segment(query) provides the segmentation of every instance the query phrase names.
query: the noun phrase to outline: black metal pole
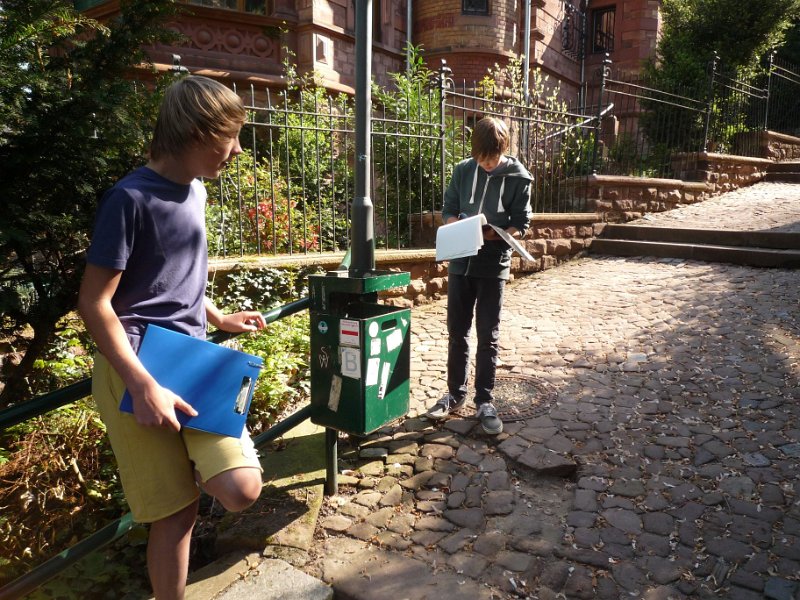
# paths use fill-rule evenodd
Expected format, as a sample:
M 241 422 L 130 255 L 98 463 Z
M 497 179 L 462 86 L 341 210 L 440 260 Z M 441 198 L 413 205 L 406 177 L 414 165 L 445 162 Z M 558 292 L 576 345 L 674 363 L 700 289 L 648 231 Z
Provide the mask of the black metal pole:
M 605 91 L 607 78 L 610 78 L 612 61 L 611 61 L 609 53 L 606 53 L 601 68 L 601 81 L 599 91 L 598 106 L 597 121 L 595 125 L 595 131 L 592 155 L 592 172 L 595 176 L 598 171 L 597 160 L 599 141 L 602 130 L 603 98 Z
M 371 149 L 370 145 L 371 125 L 371 95 L 372 5 L 371 0 L 356 0 L 355 31 L 356 65 L 355 124 L 355 195 L 351 210 L 351 239 L 352 259 L 349 271 L 351 275 L 363 275 L 375 270 L 373 205 L 369 196 L 371 169 Z
M 447 185 L 446 176 L 446 162 L 447 158 L 446 145 L 446 96 L 449 86 L 448 79 L 452 74 L 452 70 L 448 67 L 445 59 L 442 59 L 439 71 L 439 91 L 440 95 L 439 99 L 440 121 L 439 125 L 440 129 L 440 201 L 443 200 Z
M 764 115 L 764 122 L 763 126 L 765 132 L 769 130 L 769 109 L 772 86 L 773 74 L 775 66 L 774 64 L 775 52 L 773 49 L 769 56 L 769 66 L 766 91 L 766 105 Z
M 708 152 L 709 138 L 711 133 L 710 126 L 714 101 L 714 86 L 716 75 L 717 66 L 719 58 L 718 53 L 714 51 L 712 59 L 709 65 L 709 77 L 708 94 L 706 112 L 705 126 L 704 131 L 703 152 Z
M 338 432 L 331 428 L 325 428 L 325 435 L 326 465 L 326 476 L 324 490 L 326 495 L 330 496 L 338 494 Z

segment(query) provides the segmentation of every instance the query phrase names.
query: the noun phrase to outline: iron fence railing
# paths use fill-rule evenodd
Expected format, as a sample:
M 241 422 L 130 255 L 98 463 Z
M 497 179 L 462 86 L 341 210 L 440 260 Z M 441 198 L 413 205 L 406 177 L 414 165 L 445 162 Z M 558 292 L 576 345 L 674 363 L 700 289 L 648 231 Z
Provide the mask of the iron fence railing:
M 767 85 L 768 95 L 766 125 L 768 130 L 789 135 L 800 136 L 800 68 L 785 61 L 771 55 Z
M 480 89 L 479 84 L 473 83 L 471 89 L 463 81 L 460 86 L 449 88 L 444 101 L 445 120 L 452 124 L 447 130 L 445 145 L 446 171 L 451 172 L 454 165 L 469 156 L 469 132 L 476 122 L 484 116 L 494 116 L 502 119 L 508 124 L 511 137 L 510 152 L 524 164 L 535 178 L 531 201 L 535 213 L 582 212 L 586 210 L 586 192 L 585 179 L 591 172 L 591 150 L 595 132 L 596 117 L 576 113 L 565 103 L 554 100 L 546 107 L 534 102 L 526 104 L 516 95 L 505 90 L 484 90 L 484 95 L 476 95 L 471 90 Z
M 599 111 L 612 104 L 614 110 L 598 122 L 597 147 L 592 160 L 593 172 L 603 175 L 628 175 L 657 178 L 677 178 L 684 171 L 691 152 L 703 151 L 708 103 L 703 99 L 694 99 L 691 90 L 664 91 L 649 86 L 642 76 L 613 72 L 607 59 L 602 68 L 600 85 L 592 90 L 587 111 Z
M 711 75 L 711 92 L 709 96 L 709 122 L 706 145 L 708 150 L 720 153 L 744 156 L 756 156 L 758 152 L 758 138 L 752 133 L 767 130 L 767 121 L 768 90 L 757 85 L 757 78 L 742 79 L 735 73 L 718 69 L 716 56 L 712 62 Z
M 644 177 L 683 178 L 692 157 L 702 151 L 758 156 L 758 132 L 769 130 L 791 134 L 800 131 L 800 76 L 794 66 L 772 59 L 763 76 L 744 79 L 722 69 L 715 60 L 710 63 L 708 79 L 686 88 L 660 89 L 641 77 L 612 72 L 610 61 L 603 64 L 599 78 L 582 90 L 574 106 L 557 100 L 548 90 L 525 102 L 518 90 L 488 87 L 486 82 L 454 83 L 445 64 L 436 76 L 392 93 L 380 90 L 373 95 L 371 197 L 374 207 L 376 249 L 404 249 L 413 247 L 413 221 L 441 209 L 443 194 L 454 165 L 469 155 L 470 130 L 484 114 L 505 118 L 512 132 L 512 151 L 536 177 L 531 203 L 535 213 L 586 211 L 584 178 L 592 174 L 629 175 Z M 349 222 L 354 160 L 354 108 L 350 98 L 329 96 L 317 88 L 287 92 L 258 91 L 252 87 L 244 93 L 250 116 L 241 136 L 246 151 L 220 179 L 211 183 L 207 218 L 211 256 L 308 254 L 341 251 L 349 246 Z
M 469 155 L 469 131 L 476 120 L 485 115 L 500 116 L 508 121 L 513 136 L 512 150 L 537 178 L 532 201 L 536 212 L 579 212 L 585 210 L 585 198 L 576 178 L 591 174 L 589 149 L 595 132 L 594 117 L 581 114 L 566 106 L 527 105 L 511 92 L 475 94 L 476 83 L 469 92 L 465 81 L 458 90 L 444 68 L 437 77 L 395 94 L 378 95 L 372 113 L 372 186 L 370 193 L 374 206 L 376 247 L 380 249 L 411 249 L 412 219 L 441 209 L 443 193 L 454 164 Z M 242 132 L 243 153 L 218 181 L 210 181 L 207 223 L 211 256 L 310 254 L 345 250 L 349 244 L 349 213 L 353 192 L 354 108 L 349 98 L 326 96 L 318 90 L 276 94 L 251 88 L 245 95 L 250 116 Z
M 599 82 L 590 88 L 586 112 L 600 111 L 614 104 L 612 114 L 596 121 L 598 148 L 592 159 L 593 169 L 597 174 L 685 179 L 697 153 L 704 152 L 760 157 L 763 144 L 759 134 L 767 130 L 791 134 L 800 132 L 800 74 L 786 63 L 771 62 L 765 74 L 745 77 L 721 68 L 716 57 L 710 62 L 707 82 L 696 82 L 694 86 L 667 90 L 653 87 L 644 76 L 612 72 L 610 61 L 606 60 L 599 72 Z

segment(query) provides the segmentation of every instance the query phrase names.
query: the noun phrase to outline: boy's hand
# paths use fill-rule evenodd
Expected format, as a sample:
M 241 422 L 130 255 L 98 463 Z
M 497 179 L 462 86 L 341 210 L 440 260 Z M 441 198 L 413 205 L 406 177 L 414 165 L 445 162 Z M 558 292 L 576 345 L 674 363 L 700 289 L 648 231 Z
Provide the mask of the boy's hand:
M 257 311 L 242 311 L 240 312 L 222 315 L 217 326 L 220 330 L 233 333 L 253 331 L 263 329 L 266 325 L 263 315 Z
M 500 235 L 495 230 L 492 226 L 487 225 L 482 227 L 483 239 L 486 241 L 497 240 L 501 239 Z
M 139 394 L 132 393 L 133 401 L 133 410 L 135 418 L 140 425 L 148 427 L 164 427 L 178 432 L 181 426 L 176 415 L 176 409 L 190 416 L 195 416 L 199 413 L 189 404 L 179 396 L 170 390 L 159 385 L 154 380 L 152 385 L 148 386 Z

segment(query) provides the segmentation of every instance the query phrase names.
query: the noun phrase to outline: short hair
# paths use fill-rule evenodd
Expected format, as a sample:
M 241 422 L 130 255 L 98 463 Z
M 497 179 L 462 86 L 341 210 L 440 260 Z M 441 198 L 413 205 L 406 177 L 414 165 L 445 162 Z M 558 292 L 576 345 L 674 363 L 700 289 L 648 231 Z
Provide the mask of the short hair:
M 178 155 L 193 145 L 235 137 L 246 120 L 247 114 L 240 97 L 220 82 L 201 76 L 187 76 L 169 85 L 161 104 L 150 148 L 150 158 L 157 159 L 165 155 Z
M 472 157 L 478 160 L 489 157 L 503 155 L 507 150 L 509 146 L 509 130 L 504 121 L 493 117 L 483 117 L 475 126 L 471 138 Z

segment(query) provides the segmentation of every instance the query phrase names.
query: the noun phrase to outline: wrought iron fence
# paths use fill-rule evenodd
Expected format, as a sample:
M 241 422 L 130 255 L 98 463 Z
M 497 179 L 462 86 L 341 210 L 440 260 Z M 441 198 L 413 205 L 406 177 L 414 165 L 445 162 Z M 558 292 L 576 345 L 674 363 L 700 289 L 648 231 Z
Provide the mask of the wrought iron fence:
M 594 172 L 603 175 L 628 175 L 659 178 L 673 178 L 683 171 L 689 154 L 704 150 L 708 103 L 704 98 L 696 99 L 697 89 L 680 89 L 665 91 L 648 86 L 648 81 L 643 76 L 612 72 L 610 60 L 606 59 L 600 71 L 600 84 L 590 91 L 588 111 L 600 111 L 613 104 L 613 111 L 599 121 L 597 143 L 592 162 Z
M 590 91 L 587 112 L 599 111 L 613 104 L 613 112 L 598 122 L 598 150 L 592 161 L 595 172 L 608 175 L 631 175 L 646 177 L 685 178 L 694 154 L 705 151 L 742 156 L 760 156 L 761 148 L 759 134 L 767 130 L 791 134 L 800 131 L 800 75 L 787 63 L 772 62 L 765 75 L 746 78 L 720 67 L 716 58 L 709 63 L 708 80 L 691 86 L 666 90 L 653 87 L 645 77 L 612 72 L 610 61 L 606 60 L 599 72 L 600 80 Z
M 508 121 L 512 135 L 512 150 L 537 178 L 532 200 L 536 212 L 579 212 L 585 210 L 585 200 L 575 178 L 588 175 L 591 143 L 595 133 L 594 120 L 565 106 L 556 109 L 524 104 L 516 95 L 507 92 L 474 94 L 479 85 L 456 87 L 444 69 L 438 77 L 419 83 L 399 96 L 379 95 L 372 114 L 372 188 L 369 192 L 374 203 L 376 247 L 384 249 L 411 248 L 413 219 L 440 210 L 444 188 L 455 164 L 469 155 L 470 128 L 484 115 L 497 115 Z M 241 137 L 244 151 L 220 179 L 207 182 L 209 197 L 207 220 L 211 256 L 310 254 L 345 250 L 349 245 L 349 212 L 352 190 L 354 143 L 354 106 L 345 96 L 333 98 L 316 89 L 291 93 L 257 92 L 252 86 L 246 93 L 249 116 Z
M 608 60 L 578 109 L 545 93 L 526 102 L 518 91 L 493 87 L 485 82 L 453 82 L 445 65 L 438 73 L 395 94 L 377 92 L 373 97 L 371 198 L 374 204 L 376 249 L 404 249 L 414 247 L 412 232 L 417 222 L 441 209 L 444 190 L 455 163 L 469 156 L 470 131 L 476 121 L 486 115 L 500 116 L 509 124 L 512 137 L 511 150 L 536 177 L 531 206 L 536 213 L 586 211 L 584 179 L 593 173 L 682 179 L 694 154 L 702 151 L 758 156 L 758 133 L 766 129 L 795 134 L 800 128 L 800 75 L 788 64 L 773 61 L 764 77 L 744 80 L 720 68 L 716 60 L 711 63 L 708 79 L 688 88 L 658 89 L 642 77 L 613 73 Z M 341 251 L 349 246 L 354 146 L 354 108 L 350 98 L 329 96 L 317 88 L 287 92 L 256 91 L 252 86 L 245 94 L 250 117 L 241 134 L 245 151 L 219 181 L 206 182 L 211 191 L 207 215 L 211 256 L 308 254 Z
M 708 102 L 709 122 L 705 147 L 714 152 L 744 156 L 758 156 L 758 140 L 754 133 L 766 130 L 768 88 L 758 86 L 758 77 L 743 79 L 731 70 L 720 69 L 715 55 L 711 69 L 711 89 Z
M 481 117 L 490 116 L 501 118 L 508 124 L 511 137 L 511 152 L 526 166 L 534 177 L 531 201 L 535 213 L 582 212 L 586 210 L 585 179 L 592 172 L 591 151 L 596 130 L 596 117 L 579 114 L 568 104 L 557 101 L 550 102 L 548 107 L 542 106 L 536 99 L 527 103 L 517 94 L 505 89 L 487 89 L 476 82 L 470 87 L 463 81 L 459 87 L 451 85 L 447 86 L 443 104 L 445 121 L 451 125 L 446 128 L 445 152 L 446 172 L 452 172 L 453 165 L 469 156 L 469 142 L 470 130 Z
M 766 126 L 768 130 L 789 135 L 800 136 L 800 68 L 787 62 L 771 56 L 767 85 L 769 96 L 767 106 Z

